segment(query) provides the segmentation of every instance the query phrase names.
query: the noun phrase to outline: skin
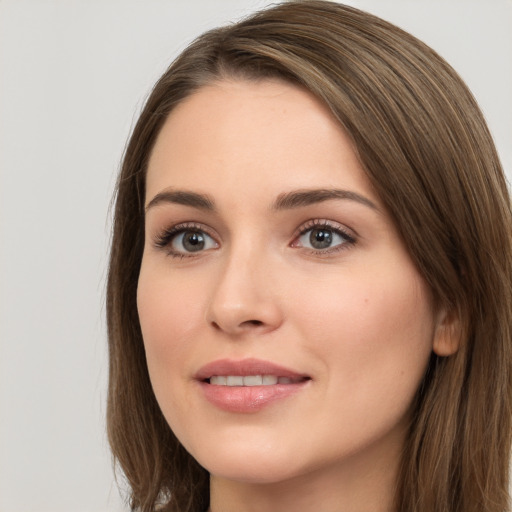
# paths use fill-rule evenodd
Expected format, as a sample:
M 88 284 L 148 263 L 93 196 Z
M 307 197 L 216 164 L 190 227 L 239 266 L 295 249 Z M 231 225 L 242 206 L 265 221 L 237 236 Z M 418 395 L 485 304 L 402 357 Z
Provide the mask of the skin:
M 413 397 L 419 385 L 432 350 L 449 352 L 445 313 L 434 306 L 430 291 L 414 266 L 386 210 L 371 187 L 348 138 L 326 108 L 308 93 L 290 84 L 273 81 L 250 82 L 227 80 L 203 87 L 176 107 L 162 128 L 150 159 L 147 178 L 146 240 L 138 288 L 138 307 L 152 385 L 164 416 L 186 449 L 211 473 L 211 508 L 212 512 L 300 510 L 330 512 L 391 511 L 396 474 Z M 201 366 L 218 359 L 241 359 L 250 357 L 273 362 L 311 377 L 306 386 L 292 396 L 274 401 L 252 415 L 220 410 L 205 399 L 194 377 Z M 276 199 L 287 192 L 310 189 L 342 190 L 366 199 L 336 198 L 290 208 L 275 209 Z M 156 244 L 168 228 L 185 223 L 204 233 L 204 250 L 189 252 L 178 235 Z M 157 195 L 178 189 L 205 195 L 215 204 L 215 211 L 167 200 L 154 200 Z M 309 237 L 311 221 L 326 224 L 333 241 L 327 249 L 313 249 Z M 338 228 L 350 236 L 337 235 Z

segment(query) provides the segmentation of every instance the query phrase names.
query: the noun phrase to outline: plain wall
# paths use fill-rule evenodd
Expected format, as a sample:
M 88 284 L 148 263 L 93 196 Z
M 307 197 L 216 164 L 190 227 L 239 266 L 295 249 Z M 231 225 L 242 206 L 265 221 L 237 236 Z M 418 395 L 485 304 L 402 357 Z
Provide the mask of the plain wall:
M 105 279 L 109 237 L 109 206 L 117 169 L 129 131 L 151 86 L 173 58 L 194 37 L 205 30 L 236 18 L 271 2 L 242 0 L 0 0 L 0 512 L 126 511 L 113 479 L 104 423 L 107 367 L 104 310 Z M 512 2 L 508 0 L 356 0 L 346 2 L 384 17 L 420 37 L 446 58 L 469 84 L 486 115 L 508 174 L 512 173 Z

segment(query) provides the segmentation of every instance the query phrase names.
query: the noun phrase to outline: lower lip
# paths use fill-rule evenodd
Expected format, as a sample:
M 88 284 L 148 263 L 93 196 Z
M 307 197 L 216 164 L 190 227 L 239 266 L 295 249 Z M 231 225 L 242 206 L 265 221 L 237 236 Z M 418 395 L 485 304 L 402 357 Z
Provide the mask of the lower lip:
M 220 409 L 231 412 L 242 413 L 250 413 L 258 411 L 277 400 L 288 398 L 303 389 L 308 381 L 302 381 L 302 382 L 290 384 L 280 384 L 261 386 L 234 386 L 212 385 L 206 382 L 200 383 L 203 392 L 207 400 Z

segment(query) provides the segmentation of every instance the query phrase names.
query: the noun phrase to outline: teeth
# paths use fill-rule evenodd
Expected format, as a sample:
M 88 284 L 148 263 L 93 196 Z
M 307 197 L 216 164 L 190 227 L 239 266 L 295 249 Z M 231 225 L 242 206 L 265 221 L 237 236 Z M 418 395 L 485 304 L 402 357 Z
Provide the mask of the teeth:
M 212 376 L 210 379 L 210 383 L 212 384 L 219 385 L 227 385 L 227 377 L 223 376 Z
M 243 378 L 243 382 L 244 386 L 255 386 L 262 385 L 263 381 L 263 377 L 261 375 L 258 375 L 254 376 L 244 376 Z
M 282 384 L 291 384 L 295 381 L 287 377 L 278 377 L 274 375 L 254 375 L 250 376 L 213 376 L 209 379 L 211 385 L 232 386 L 256 386 Z
M 244 377 L 242 376 L 227 376 L 227 386 L 243 386 L 244 384 Z
M 263 385 L 273 385 L 277 384 L 278 380 L 278 379 L 276 376 L 272 375 L 264 375 L 262 379 L 263 383 Z

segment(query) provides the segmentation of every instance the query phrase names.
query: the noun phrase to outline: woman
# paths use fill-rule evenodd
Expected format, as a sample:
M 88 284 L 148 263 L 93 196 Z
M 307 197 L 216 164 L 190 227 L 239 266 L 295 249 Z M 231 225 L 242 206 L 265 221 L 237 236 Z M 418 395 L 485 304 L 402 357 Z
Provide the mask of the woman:
M 329 2 L 307 1 L 278 5 L 231 26 L 206 33 L 184 51 L 154 87 L 127 146 L 118 186 L 108 290 L 110 365 L 108 424 L 111 447 L 132 489 L 131 500 L 134 510 L 221 511 L 497 511 L 507 511 L 510 432 L 511 218 L 509 196 L 494 145 L 473 97 L 452 69 L 429 48 L 403 31 L 367 13 Z

